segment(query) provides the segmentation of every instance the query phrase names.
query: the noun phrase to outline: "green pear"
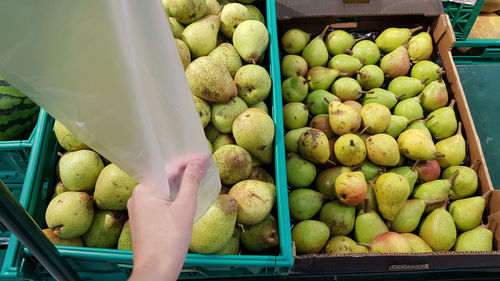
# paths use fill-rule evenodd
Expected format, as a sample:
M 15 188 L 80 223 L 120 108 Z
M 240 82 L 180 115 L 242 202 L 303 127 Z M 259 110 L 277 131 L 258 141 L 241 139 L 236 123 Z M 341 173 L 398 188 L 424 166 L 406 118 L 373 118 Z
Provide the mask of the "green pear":
M 132 195 L 133 190 L 138 183 L 127 174 L 114 164 L 109 164 L 100 173 L 96 183 L 93 196 L 95 201 L 96 207 L 102 210 L 116 210 L 118 211 L 127 209 L 127 204 L 128 200 Z
M 219 131 L 223 133 L 231 133 L 234 120 L 244 111 L 248 109 L 247 105 L 240 97 L 236 97 L 228 102 L 220 103 L 213 103 L 211 110 L 211 119 L 212 123 L 217 129 Z
M 289 54 L 300 54 L 305 47 L 308 43 L 310 39 L 310 34 L 303 31 L 299 29 L 294 28 L 286 31 L 283 35 L 281 39 L 281 45 L 284 51 Z
M 206 0 L 167 0 L 168 5 L 168 10 L 170 14 L 174 17 L 180 22 L 184 24 L 188 24 L 192 23 L 206 15 L 207 9 Z M 165 8 L 167 5 L 164 4 Z
M 390 221 L 394 220 L 395 217 L 399 211 L 404 205 L 407 199 L 410 194 L 410 187 L 408 182 L 405 177 L 398 174 L 392 173 L 384 173 L 377 178 L 375 189 L 375 193 L 379 210 L 384 218 Z
M 209 141 L 213 143 L 217 137 L 221 135 L 221 132 L 218 131 L 213 125 L 214 124 L 209 123 L 205 128 L 204 126 L 204 131 L 205 135 Z
M 333 57 L 328 63 L 328 67 L 336 70 L 340 72 L 345 74 L 345 76 L 352 76 L 357 71 L 361 69 L 363 65 L 361 61 L 358 59 L 352 56 L 345 54 L 338 54 Z
M 207 101 L 216 102 L 227 102 L 232 98 L 236 97 L 238 93 L 238 90 L 235 83 L 226 67 L 211 57 L 205 56 L 197 59 L 192 62 L 189 65 L 186 70 L 186 76 L 193 95 L 197 96 Z
M 347 235 L 353 230 L 355 221 L 356 212 L 356 208 L 353 206 L 343 205 L 340 201 L 334 200 L 323 205 L 320 212 L 319 216 L 319 220 L 327 224 L 330 230 L 330 234 L 335 236 L 340 235 Z
M 49 229 L 43 229 L 42 231 L 45 235 L 52 243 L 54 245 L 70 246 L 79 247 L 85 247 L 84 243 L 81 237 L 78 237 L 70 239 L 62 239 L 55 235 L 53 231 Z
M 471 230 L 476 227 L 480 225 L 482 219 L 486 201 L 484 197 L 478 196 L 462 199 L 457 200 L 451 203 L 449 207 L 449 211 L 453 218 L 457 229 L 463 232 Z
M 419 94 L 424 89 L 426 80 L 418 80 L 418 79 L 406 76 L 400 76 L 395 78 L 390 82 L 388 86 L 388 90 L 396 95 L 402 96 L 398 99 L 403 100 L 411 98 Z
M 354 238 L 357 242 L 362 243 L 370 243 L 372 240 L 374 238 L 380 234 L 389 231 L 386 224 L 380 217 L 377 213 L 369 209 L 369 203 L 365 202 L 365 209 L 359 211 L 355 221 L 354 234 Z
M 465 232 L 459 235 L 456 242 L 454 247 L 454 251 L 493 251 L 493 232 L 484 226 L 479 226 L 471 230 Z
M 308 87 L 309 89 L 308 83 L 304 77 L 300 76 L 296 76 L 285 79 L 282 83 L 282 96 L 284 101 L 289 103 L 290 102 L 301 102 L 307 97 L 308 91 Z
M 130 227 L 129 221 L 127 220 L 124 224 L 118 240 L 117 247 L 118 250 L 132 250 L 132 243 Z
M 472 195 L 476 192 L 478 185 L 478 178 L 477 174 L 474 169 L 476 165 L 472 164 L 471 168 L 464 166 L 452 166 L 445 169 L 442 174 L 442 179 L 448 179 L 458 170 L 459 172 L 455 179 L 453 180 L 450 195 L 450 199 L 455 200 L 460 199 L 468 197 Z
M 335 137 L 334 133 L 331 129 L 329 123 L 329 115 L 327 114 L 321 114 L 314 116 L 309 124 L 310 127 L 313 128 L 320 130 L 326 135 L 328 139 Z
M 249 64 L 240 68 L 235 75 L 234 80 L 238 89 L 238 96 L 242 98 L 248 105 L 253 105 L 264 100 L 269 96 L 271 89 L 271 79 L 266 69 L 258 65 Z
M 356 100 L 360 98 L 363 92 L 360 85 L 355 79 L 348 77 L 341 77 L 335 81 L 332 85 L 331 89 L 332 93 L 338 97 L 341 101 L 352 100 Z
M 253 158 L 256 158 L 266 164 L 273 163 L 273 151 L 274 129 L 274 123 L 270 116 L 260 109 L 253 108 L 249 108 L 238 116 L 233 123 L 233 135 L 236 141 L 236 143 L 246 149 L 251 154 Z
M 301 56 L 295 55 L 287 55 L 285 56 L 284 56 L 281 62 L 281 74 L 286 78 L 297 76 L 301 76 L 304 77 L 308 71 L 308 65 L 306 61 Z
M 370 90 L 376 88 L 378 88 L 382 86 L 385 78 L 383 72 L 378 66 L 374 65 L 365 65 L 358 71 L 357 72 L 356 80 L 360 85 L 363 90 Z
M 315 189 L 323 194 L 326 199 L 332 199 L 336 198 L 335 195 L 335 190 L 334 188 L 337 177 L 342 173 L 351 172 L 349 168 L 341 166 L 336 166 L 338 167 L 329 168 L 322 171 L 317 175 L 315 182 Z
M 416 187 L 414 191 L 413 197 L 417 199 L 430 200 L 442 200 L 448 198 L 450 193 L 451 183 L 458 173 L 456 173 L 452 178 L 444 180 L 436 180 L 424 183 Z M 425 211 L 427 214 L 441 205 L 439 204 L 431 204 L 426 206 Z
M 234 138 L 229 134 L 224 134 L 220 135 L 214 140 L 213 145 L 213 152 L 217 151 L 219 148 L 225 145 L 231 144 L 235 144 Z
M 265 102 L 263 101 L 260 102 L 250 106 L 251 108 L 255 108 L 259 109 L 263 111 L 267 114 L 269 114 L 269 111 Z
M 397 102 L 399 97 L 397 96 L 393 93 L 389 91 L 379 88 L 374 88 L 367 92 L 366 93 L 363 99 L 363 105 L 366 105 L 370 103 L 377 103 L 385 106 L 389 109 L 391 109 L 395 106 Z
M 192 236 L 189 248 L 192 252 L 202 254 L 210 254 L 215 252 L 222 248 L 230 239 L 232 236 L 234 231 L 238 209 L 238 204 L 234 198 L 227 194 L 221 194 L 209 208 L 193 225 Z
M 413 160 L 431 160 L 435 159 L 437 152 L 434 144 L 432 138 L 427 135 L 424 131 L 417 129 L 409 129 L 400 134 L 398 138 L 398 146 L 401 153 L 406 157 Z
M 381 171 L 380 167 L 368 160 L 366 160 L 361 167 L 361 171 L 364 175 L 366 180 L 368 181 L 373 179 L 378 176 L 380 169 Z
M 162 0 L 162 5 L 163 3 L 164 9 L 165 11 L 167 16 L 170 17 L 171 17 L 171 14 L 168 6 L 169 6 L 168 0 Z
M 448 102 L 448 93 L 446 88 L 446 84 L 441 80 L 437 80 L 439 81 L 434 81 L 428 84 L 422 91 L 423 95 L 422 94 L 421 104 L 424 110 L 431 112 L 445 106 Z
M 59 181 L 54 188 L 54 191 L 52 199 L 58 195 L 65 192 L 69 191 L 70 190 L 66 188 L 61 181 Z
M 208 15 L 187 26 L 184 30 L 182 34 L 182 40 L 188 46 L 191 53 L 192 58 L 197 58 L 208 55 L 215 48 L 217 44 L 217 34 L 219 30 L 220 24 L 220 17 L 217 15 Z
M 322 208 L 324 198 L 322 194 L 316 191 L 310 189 L 304 188 L 296 189 L 289 193 L 288 198 L 290 213 L 291 218 L 300 221 L 310 219 L 316 215 Z
M 457 130 L 457 122 L 453 108 L 456 100 L 452 99 L 449 106 L 440 108 L 430 113 L 429 114 L 426 120 L 426 126 L 436 140 L 442 140 L 447 138 L 453 135 Z
M 89 147 L 76 138 L 63 124 L 56 120 L 54 126 L 54 131 L 56 138 L 58 142 L 65 150 L 70 151 L 74 151 L 86 149 L 89 149 Z
M 87 247 L 98 248 L 116 248 L 123 226 L 127 218 L 126 212 L 120 211 L 107 211 L 97 210 L 95 214 L 94 218 L 90 227 L 86 233 L 82 237 Z
M 89 150 L 77 150 L 79 151 L 67 152 L 60 159 L 58 165 L 59 177 L 66 188 L 72 191 L 91 191 L 94 187 L 98 177 L 104 166 L 104 165 L 99 155 L 93 151 Z
M 301 156 L 307 160 L 313 163 L 318 164 L 323 164 L 327 162 L 329 158 L 330 154 L 330 149 L 328 139 L 325 134 L 321 131 L 317 129 L 312 128 L 303 132 L 299 138 L 298 145 L 298 151 Z
M 376 44 L 369 40 L 361 40 L 354 45 L 351 50 L 345 51 L 349 54 L 363 62 L 364 65 L 374 65 L 379 61 L 380 57 L 381 56 L 380 51 Z
M 207 10 L 207 15 L 214 15 L 218 14 L 221 9 L 221 7 L 220 3 L 216 0 L 206 0 Z
M 412 193 L 414 188 L 414 186 L 418 178 L 418 173 L 411 168 L 407 166 L 402 166 L 394 168 L 390 170 L 389 171 L 389 172 L 398 174 L 406 178 L 410 186 L 410 193 Z
M 286 152 L 293 152 L 297 153 L 298 151 L 298 141 L 301 134 L 307 130 L 311 128 L 309 127 L 301 127 L 303 128 L 294 129 L 287 132 L 284 137 L 285 147 Z
M 430 132 L 427 128 L 424 120 L 420 120 L 423 118 L 423 115 L 408 120 L 414 120 L 416 121 L 411 121 L 405 130 L 416 129 L 422 130 L 429 138 L 432 138 L 432 136 Z
M 219 169 L 220 177 L 222 184 L 231 185 L 248 178 L 251 172 L 252 168 L 252 159 L 249 153 L 243 148 L 237 145 L 229 144 L 218 148 L 213 154 L 213 158 Z
M 351 49 L 355 43 L 356 42 L 352 35 L 351 35 L 343 30 L 335 30 L 331 32 L 327 35 L 326 42 L 326 46 L 330 55 L 333 56 L 340 54 L 344 54 L 346 50 Z
M 351 206 L 355 206 L 361 204 L 365 200 L 368 190 L 366 180 L 362 172 L 357 171 L 355 172 L 349 172 L 340 174 L 337 178 L 335 182 L 335 193 L 340 202 L 346 205 Z
M 225 66 L 229 72 L 233 79 L 237 72 L 242 66 L 241 58 L 232 44 L 228 43 L 223 43 L 219 45 L 208 54 L 208 56 L 212 57 Z
M 182 34 L 185 28 L 182 24 L 177 21 L 174 17 L 170 17 L 168 18 L 170 26 L 170 27 L 175 38 L 182 39 Z M 189 49 L 188 50 L 189 52 Z
M 198 112 L 203 127 L 207 126 L 211 119 L 211 109 L 209 104 L 204 100 L 196 96 L 193 96 L 196 108 Z
M 399 163 L 400 157 L 397 141 L 391 136 L 387 134 L 377 134 L 369 137 L 365 143 L 368 157 L 372 162 L 378 165 L 385 166 L 395 166 Z
M 338 161 L 342 164 L 346 166 L 354 166 L 358 165 L 362 163 L 366 156 L 366 148 L 365 144 L 362 139 L 358 136 L 354 134 L 346 134 L 339 137 L 335 143 L 334 148 L 335 155 Z
M 421 199 L 410 199 L 412 200 L 407 200 L 403 206 L 399 211 L 395 217 L 390 226 L 391 230 L 401 233 L 408 232 L 412 232 L 417 229 L 426 206 L 431 204 L 440 203 L 442 204 L 446 199 L 429 201 L 425 201 Z
M 237 183 L 231 188 L 228 194 L 236 200 L 238 204 L 238 209 L 237 222 L 247 226 L 256 224 L 262 221 L 270 212 L 276 200 L 276 186 L 273 184 L 256 180 L 245 180 Z
M 363 246 L 357 245 L 355 241 L 348 237 L 343 235 L 339 235 L 341 236 L 336 236 L 331 238 L 327 243 L 325 247 L 325 254 L 334 254 L 355 253 L 368 253 L 368 249 Z
M 340 99 L 336 96 L 325 90 L 315 90 L 308 95 L 306 99 L 306 104 L 310 105 L 309 106 L 309 112 L 311 115 L 328 114 L 329 112 L 329 103 L 332 101 L 340 101 Z
M 222 248 L 221 248 L 212 254 L 216 255 L 238 255 L 240 250 L 240 232 L 239 228 L 235 227 L 233 233 L 231 237 Z
M 360 111 L 360 114 L 364 128 L 363 130 L 371 134 L 377 134 L 385 132 L 389 126 L 391 121 L 391 113 L 389 109 L 383 105 L 376 103 L 369 103 L 364 105 Z
M 419 236 L 435 251 L 447 251 L 451 249 L 455 243 L 457 235 L 456 228 L 452 216 L 446 210 L 442 208 L 438 208 L 431 212 L 423 221 L 420 227 Z
M 268 31 L 266 27 L 262 22 L 255 20 L 246 20 L 238 25 L 235 30 L 232 38 L 233 44 L 235 48 L 238 52 L 244 61 L 248 63 L 258 62 L 262 61 L 264 55 L 269 43 L 269 35 Z
M 283 122 L 285 129 L 290 130 L 297 129 L 303 127 L 307 125 L 309 115 L 308 106 L 300 102 L 290 102 L 283 106 Z
M 329 89 L 335 79 L 339 76 L 340 72 L 334 69 L 324 67 L 320 66 L 317 66 L 310 69 L 309 70 L 306 75 L 309 87 L 312 91 L 317 90 L 325 90 Z
M 411 38 L 408 44 L 408 51 L 410 58 L 410 60 L 414 63 L 425 60 L 428 60 L 432 54 L 433 50 L 433 42 L 431 36 L 428 32 L 421 32 Z
M 292 240 L 295 244 L 297 254 L 304 254 L 319 253 L 324 246 L 328 240 L 330 236 L 330 232 L 328 226 L 324 223 L 319 221 L 313 220 L 304 220 L 295 225 L 291 232 Z
M 303 49 L 301 54 L 307 63 L 309 68 L 312 68 L 316 66 L 325 66 L 328 61 L 328 51 L 324 41 L 323 40 L 324 35 L 327 30 L 329 26 L 326 26 L 322 33 L 317 36 L 310 41 Z
M 426 85 L 440 78 L 440 73 L 443 72 L 440 68 L 440 66 L 435 63 L 431 61 L 424 60 L 417 63 L 412 67 L 410 76 L 419 80 L 426 80 Z
M 300 156 L 294 153 L 288 153 L 287 156 L 286 166 L 287 174 L 287 180 L 289 185 L 293 187 L 300 188 L 309 187 L 315 179 L 316 175 L 316 168 L 314 164 L 304 159 Z
M 239 24 L 244 21 L 248 20 L 250 15 L 248 9 L 243 5 L 239 3 L 230 3 L 223 6 L 222 10 L 220 14 L 220 19 L 221 23 L 220 25 L 220 29 L 223 35 L 229 38 L 232 38 L 234 31 Z
M 386 53 L 390 53 L 399 47 L 404 45 L 410 38 L 413 33 L 423 28 L 421 26 L 413 29 L 403 28 L 387 28 L 376 38 L 375 42 L 379 49 Z
M 257 20 L 265 24 L 265 18 L 257 7 L 253 5 L 246 5 L 244 6 L 248 9 L 249 15 L 249 20 Z
M 411 249 L 412 254 L 413 253 L 418 253 L 433 252 L 433 251 L 422 238 L 412 233 L 402 233 L 401 235 L 406 239 Z
M 412 121 L 423 119 L 423 115 L 415 118 L 409 119 L 404 116 L 392 115 L 391 116 L 391 122 L 388 128 L 387 129 L 387 134 L 388 134 L 396 138 L 397 137 L 408 127 L 409 123 L 414 122 Z M 426 129 L 425 125 L 424 126 Z
M 278 246 L 279 244 L 279 235 L 278 224 L 276 220 L 273 216 L 269 214 L 264 220 L 257 224 L 252 226 L 246 227 L 241 234 L 241 242 L 244 247 L 252 252 L 263 252 Z
M 408 242 L 405 237 L 398 233 L 394 232 L 386 232 L 376 236 L 369 244 L 359 243 L 357 244 L 368 247 L 371 253 L 411 253 L 411 248 Z
M 410 62 L 408 52 L 404 46 L 400 46 L 393 51 L 389 53 L 383 57 L 380 63 L 380 67 L 386 76 L 393 78 L 406 75 L 410 69 Z
M 456 135 L 442 140 L 436 143 L 436 148 L 437 152 L 442 154 L 445 156 L 437 158 L 437 160 L 441 168 L 446 168 L 452 166 L 460 165 L 464 161 L 466 154 L 466 143 L 464 138 L 461 132 L 461 127 L 462 123 L 459 121 Z

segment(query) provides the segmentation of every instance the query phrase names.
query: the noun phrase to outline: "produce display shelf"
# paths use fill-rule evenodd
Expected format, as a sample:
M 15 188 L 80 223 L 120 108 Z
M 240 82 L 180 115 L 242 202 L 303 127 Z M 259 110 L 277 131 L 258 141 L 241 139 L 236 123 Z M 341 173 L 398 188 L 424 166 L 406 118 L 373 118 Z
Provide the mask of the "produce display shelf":
M 476 0 L 475 5 L 470 5 L 461 3 L 457 3 L 449 0 L 442 0 L 443 4 L 444 11 L 448 14 L 457 40 L 466 40 L 480 12 L 485 0 Z
M 496 64 L 500 63 L 500 39 L 469 39 L 462 41 L 458 41 L 455 43 L 453 53 L 454 59 L 457 64 L 473 64 L 477 65 L 488 64 Z M 462 48 L 467 48 L 465 50 Z

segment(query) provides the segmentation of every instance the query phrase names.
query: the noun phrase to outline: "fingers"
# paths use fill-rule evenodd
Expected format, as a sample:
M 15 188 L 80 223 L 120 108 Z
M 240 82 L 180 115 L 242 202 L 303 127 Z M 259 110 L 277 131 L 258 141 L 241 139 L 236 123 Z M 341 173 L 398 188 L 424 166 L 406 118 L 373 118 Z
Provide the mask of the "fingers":
M 203 176 L 205 167 L 204 161 L 198 159 L 192 161 L 188 163 L 184 171 L 180 187 L 179 192 L 176 199 L 175 198 L 175 203 L 183 205 L 187 207 L 196 205 L 196 201 L 199 185 Z

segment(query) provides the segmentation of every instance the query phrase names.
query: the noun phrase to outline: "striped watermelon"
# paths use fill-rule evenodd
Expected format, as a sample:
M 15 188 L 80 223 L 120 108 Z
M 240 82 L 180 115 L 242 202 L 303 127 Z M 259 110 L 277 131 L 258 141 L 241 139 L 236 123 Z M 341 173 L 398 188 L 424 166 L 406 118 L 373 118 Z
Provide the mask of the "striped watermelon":
M 0 141 L 20 139 L 18 138 L 27 136 L 35 124 L 37 119 L 39 108 L 35 103 L 0 77 Z

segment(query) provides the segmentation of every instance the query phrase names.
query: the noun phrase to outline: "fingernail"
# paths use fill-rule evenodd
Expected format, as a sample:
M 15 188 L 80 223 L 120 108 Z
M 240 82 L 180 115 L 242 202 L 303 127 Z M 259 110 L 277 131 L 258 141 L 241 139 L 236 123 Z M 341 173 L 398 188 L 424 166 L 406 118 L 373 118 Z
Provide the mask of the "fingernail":
M 200 160 L 193 160 L 190 164 L 190 165 L 192 168 L 201 172 L 203 172 L 204 168 L 204 162 Z

